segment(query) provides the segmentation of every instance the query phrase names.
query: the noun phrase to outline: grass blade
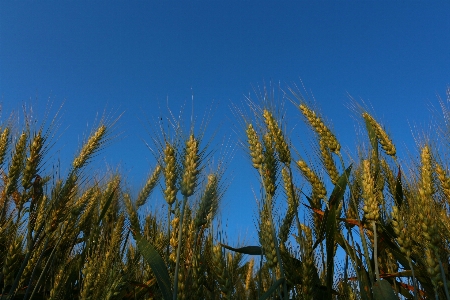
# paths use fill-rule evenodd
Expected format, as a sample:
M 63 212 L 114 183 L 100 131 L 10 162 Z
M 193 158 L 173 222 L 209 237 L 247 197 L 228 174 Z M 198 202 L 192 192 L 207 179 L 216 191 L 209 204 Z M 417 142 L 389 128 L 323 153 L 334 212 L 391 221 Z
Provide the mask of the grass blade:
M 399 208 L 402 206 L 403 200 L 403 193 L 401 177 L 401 171 L 400 166 L 398 172 L 398 173 L 396 181 L 395 192 L 395 199 L 396 203 Z
M 326 230 L 327 224 L 331 221 L 327 220 L 330 218 L 329 215 L 330 209 L 337 207 L 339 202 L 342 200 L 348 183 L 348 181 L 352 167 L 352 163 L 340 177 L 337 182 L 334 188 L 330 197 L 329 204 L 325 211 L 320 232 L 314 245 L 313 250 L 325 239 Z M 335 212 L 333 219 L 336 223 L 336 217 Z
M 167 300 L 171 300 L 173 296 L 173 293 L 171 289 L 171 284 L 169 274 L 164 261 L 153 245 L 144 238 L 140 233 L 136 233 L 135 236 L 137 246 L 144 258 L 149 264 L 155 276 L 164 299 Z
M 115 188 L 111 193 L 108 198 L 106 202 L 104 207 L 103 208 L 98 221 L 98 225 L 100 225 L 101 221 L 105 215 L 108 210 L 111 203 L 114 197 L 115 192 L 117 188 Z
M 230 246 L 220 243 L 219 243 L 221 246 L 229 250 L 240 253 L 250 255 L 263 255 L 262 247 L 258 246 L 247 246 L 239 248 L 234 248 Z
M 279 286 L 283 284 L 285 280 L 285 278 L 279 278 L 269 289 L 269 290 L 264 293 L 259 299 L 261 300 L 265 300 L 269 298 L 279 287 Z
M 396 300 L 398 299 L 393 290 L 392 287 L 388 281 L 385 280 L 381 280 L 376 282 L 373 286 L 373 290 L 374 300 Z

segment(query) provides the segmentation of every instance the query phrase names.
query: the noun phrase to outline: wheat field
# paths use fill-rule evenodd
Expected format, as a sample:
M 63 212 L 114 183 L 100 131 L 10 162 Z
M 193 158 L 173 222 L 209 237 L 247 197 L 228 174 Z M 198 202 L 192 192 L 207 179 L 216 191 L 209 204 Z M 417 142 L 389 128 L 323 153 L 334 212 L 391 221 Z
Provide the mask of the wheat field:
M 294 146 L 294 134 L 287 134 L 287 126 L 272 101 L 248 101 L 250 113 L 236 113 L 241 119 L 242 146 L 248 157 L 248 168 L 256 170 L 261 188 L 257 219 L 259 245 L 232 245 L 216 238 L 221 230 L 214 221 L 229 184 L 224 175 L 225 166 L 210 167 L 209 145 L 203 133 L 175 126 L 154 138 L 156 163 L 137 195 L 133 196 L 119 173 L 109 172 L 93 178 L 88 167 L 100 152 L 113 138 L 114 121 L 100 120 L 80 149 L 76 151 L 66 176 L 58 179 L 45 164 L 51 164 L 47 157 L 53 142 L 54 124 L 37 126 L 29 121 L 22 126 L 4 119 L 0 131 L 0 299 L 312 299 L 450 299 L 449 263 L 450 237 L 450 179 L 448 153 L 450 115 L 446 108 L 450 95 L 449 88 L 446 102 L 441 100 L 443 120 L 439 142 L 424 138 L 418 143 L 417 160 L 405 165 L 397 156 L 396 145 L 402 142 L 392 140 L 384 125 L 361 105 L 356 110 L 368 142 L 356 148 L 357 157 L 349 157 L 343 153 L 337 134 L 316 108 L 296 92 L 290 91 L 287 104 L 297 108 L 297 115 L 309 128 L 313 144 L 308 158 L 302 157 Z M 142 209 L 156 190 L 160 188 L 168 210 L 161 212 L 146 212 Z M 286 203 L 282 210 L 277 204 L 282 201 Z

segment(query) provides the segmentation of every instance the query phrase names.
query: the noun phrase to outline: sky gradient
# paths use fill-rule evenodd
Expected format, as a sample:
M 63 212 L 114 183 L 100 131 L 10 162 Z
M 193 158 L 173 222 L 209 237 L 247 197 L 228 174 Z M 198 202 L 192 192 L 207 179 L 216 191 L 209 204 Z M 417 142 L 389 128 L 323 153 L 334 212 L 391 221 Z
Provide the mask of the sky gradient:
M 63 168 L 68 167 L 85 134 L 89 133 L 96 116 L 106 111 L 113 119 L 124 112 L 115 129 L 121 136 L 96 158 L 102 168 L 119 165 L 132 190 L 141 186 L 155 160 L 143 141 L 151 143 L 151 132 L 156 130 L 152 121 L 167 113 L 167 106 L 177 114 L 184 104 L 186 120 L 190 119 L 193 108 L 197 126 L 212 107 L 213 114 L 205 137 L 211 136 L 217 130 L 215 146 L 219 153 L 235 153 L 228 165 L 228 177 L 233 179 L 224 198 L 221 213 L 230 235 L 235 237 L 239 233 L 249 241 L 256 241 L 254 221 L 257 206 L 251 189 L 258 189 L 256 175 L 245 153 L 236 143 L 244 138 L 243 129 L 230 108 L 234 105 L 241 107 L 249 94 L 255 100 L 254 89 L 271 84 L 284 88 L 303 84 L 333 128 L 342 145 L 354 151 L 357 142 L 354 115 L 347 107 L 350 103 L 349 96 L 370 103 L 376 116 L 386 127 L 399 149 L 400 159 L 404 148 L 414 149 L 412 130 L 416 125 L 429 131 L 433 115 L 429 111 L 430 104 L 437 105 L 436 94 L 445 99 L 445 91 L 450 82 L 450 2 L 446 1 L 270 1 L 2 1 L 0 8 L 0 89 L 3 123 L 13 110 L 20 111 L 23 104 L 34 105 L 38 117 L 43 117 L 48 101 L 53 103 L 52 113 L 63 103 L 61 125 L 63 136 L 58 139 L 55 150 Z M 293 139 L 308 144 L 310 136 L 295 106 L 289 102 L 285 104 L 287 125 Z M 225 152 L 222 141 L 230 148 Z

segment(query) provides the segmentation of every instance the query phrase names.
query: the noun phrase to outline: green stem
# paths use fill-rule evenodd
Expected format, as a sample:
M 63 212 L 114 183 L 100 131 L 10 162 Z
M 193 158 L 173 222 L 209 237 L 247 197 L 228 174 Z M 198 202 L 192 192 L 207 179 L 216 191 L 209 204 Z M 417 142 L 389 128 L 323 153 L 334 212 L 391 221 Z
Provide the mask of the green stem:
M 48 268 L 54 254 L 56 250 L 61 242 L 68 227 L 69 226 L 66 226 L 63 231 L 59 239 L 58 240 L 49 256 L 49 257 L 46 263 L 42 272 L 30 297 L 30 299 L 33 299 L 33 297 L 39 286 L 43 278 L 44 274 L 46 274 L 47 268 Z
M 185 207 L 187 202 L 188 197 L 187 196 L 183 196 L 183 201 L 179 224 L 178 241 L 177 251 L 176 262 L 174 280 L 174 289 L 173 300 L 177 300 L 178 284 L 178 276 L 180 261 L 181 250 L 182 236 L 182 230 Z
M 361 239 L 363 245 L 364 253 L 365 258 L 369 273 L 370 276 L 369 277 L 371 284 L 372 287 L 374 283 L 373 280 L 373 273 L 369 255 L 367 245 L 366 238 L 362 227 L 359 227 L 360 231 Z
M 418 288 L 416 280 L 412 263 L 411 259 L 408 255 L 408 262 L 412 273 L 412 277 L 414 289 L 413 291 L 414 299 L 417 300 L 418 300 L 418 296 L 417 294 Z
M 31 289 L 32 283 L 34 276 L 43 257 L 44 251 L 42 251 L 38 259 L 30 277 L 29 283 L 27 288 L 23 299 L 26 300 L 29 293 Z M 48 245 L 49 239 L 47 236 L 45 244 L 43 248 L 45 250 L 46 246 Z
M 375 268 L 376 280 L 379 281 L 380 281 L 380 278 L 378 266 L 377 251 L 378 251 L 377 246 L 377 237 L 376 224 L 374 220 L 373 219 L 372 224 L 374 236 L 374 260 Z
M 441 275 L 444 287 L 444 290 L 447 300 L 450 300 L 450 297 L 448 289 L 447 282 L 445 275 L 445 271 L 444 271 L 442 263 L 440 258 L 438 258 L 440 267 Z
M 9 299 L 13 298 L 15 294 L 15 289 L 16 289 L 19 282 L 21 276 L 31 256 L 33 249 L 37 248 L 36 245 L 38 239 L 41 233 L 44 228 L 45 222 L 43 222 L 38 229 L 34 238 L 31 242 L 31 246 L 22 262 L 21 266 L 10 289 L 10 294 L 12 295 Z M 3 294 L 2 296 L 0 299 L 3 299 Z
M 170 219 L 171 209 L 172 205 L 169 205 L 168 208 L 168 217 L 167 219 L 168 221 L 167 236 L 170 240 L 170 228 L 171 224 L 170 223 Z M 169 262 L 170 261 L 169 256 L 169 251 L 170 243 L 168 243 L 166 248 L 166 252 L 167 262 Z

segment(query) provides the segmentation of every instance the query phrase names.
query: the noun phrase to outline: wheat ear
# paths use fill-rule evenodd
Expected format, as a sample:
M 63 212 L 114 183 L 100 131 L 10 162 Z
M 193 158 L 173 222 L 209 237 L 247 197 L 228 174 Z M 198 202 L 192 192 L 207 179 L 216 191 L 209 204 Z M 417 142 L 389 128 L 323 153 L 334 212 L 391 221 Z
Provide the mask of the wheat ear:
M 17 188 L 18 180 L 23 168 L 24 164 L 25 153 L 27 140 L 27 135 L 24 131 L 20 136 L 16 144 L 14 153 L 11 164 L 9 168 L 8 176 L 8 180 L 4 190 L 6 195 L 7 196 L 12 194 Z
M 156 185 L 158 181 L 161 171 L 161 166 L 157 165 L 154 170 L 153 172 L 148 178 L 143 188 L 140 192 L 137 199 L 136 204 L 138 208 L 143 205 L 144 205 L 150 194 Z
M 74 169 L 78 169 L 84 166 L 90 157 L 98 150 L 102 143 L 102 140 L 106 134 L 107 130 L 107 128 L 104 124 L 98 127 L 98 128 L 89 138 L 88 140 L 83 146 L 78 156 L 74 159 L 73 164 Z
M 396 149 L 394 144 L 385 131 L 377 121 L 370 115 L 366 112 L 363 113 L 363 118 L 368 122 L 369 122 L 374 129 L 377 137 L 383 150 L 389 155 L 391 156 L 395 156 L 396 154 Z
M 22 179 L 22 185 L 25 189 L 29 189 L 31 187 L 33 178 L 36 174 L 38 166 L 42 157 L 41 148 L 42 150 L 44 140 L 42 136 L 40 130 L 37 135 L 35 135 L 31 143 L 30 148 L 30 153 L 28 159 L 27 157 L 24 173 Z
M 291 160 L 291 156 L 289 146 L 284 136 L 282 131 L 279 126 L 272 114 L 272 113 L 265 109 L 264 108 L 263 114 L 264 120 L 266 124 L 268 131 L 273 139 L 275 143 L 275 147 L 277 151 L 279 159 L 283 164 L 289 165 Z
M 5 127 L 2 132 L 0 136 L 0 166 L 2 166 L 3 165 L 7 150 L 10 143 L 10 139 L 9 132 L 10 134 L 10 129 L 9 127 Z
M 299 108 L 309 123 L 321 138 L 325 140 L 327 146 L 330 150 L 336 154 L 339 154 L 340 149 L 340 145 L 335 136 L 331 131 L 324 123 L 320 117 L 318 117 L 314 111 L 310 109 L 304 104 L 300 104 Z

